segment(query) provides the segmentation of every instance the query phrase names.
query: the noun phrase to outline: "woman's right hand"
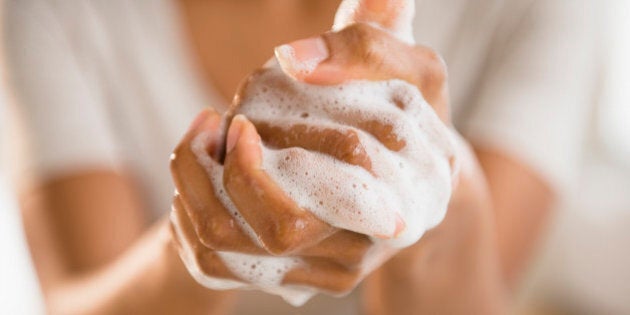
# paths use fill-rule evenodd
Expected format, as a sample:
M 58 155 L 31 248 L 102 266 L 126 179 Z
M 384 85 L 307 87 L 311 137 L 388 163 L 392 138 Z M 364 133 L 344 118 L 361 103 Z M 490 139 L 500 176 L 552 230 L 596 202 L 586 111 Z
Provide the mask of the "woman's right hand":
M 427 229 L 440 222 L 448 200 L 453 153 L 448 140 L 448 130 L 430 110 L 417 89 L 409 84 L 394 81 L 380 87 L 383 91 L 382 99 L 365 99 L 376 104 L 366 109 L 363 102 L 345 99 L 344 104 L 348 111 L 340 112 L 332 100 L 328 102 L 332 108 L 316 110 L 309 107 L 314 100 L 303 99 L 294 106 L 301 106 L 298 112 L 317 117 L 311 123 L 300 116 L 284 128 L 277 124 L 278 115 L 263 117 L 253 114 L 262 103 L 246 101 L 259 89 L 284 87 L 285 97 L 294 98 L 298 92 L 286 86 L 292 84 L 279 68 L 267 68 L 252 77 L 254 90 L 245 85 L 238 96 L 243 100 L 236 109 L 252 113 L 255 125 L 242 115 L 236 115 L 230 121 L 211 111 L 202 112 L 174 153 L 171 166 L 177 190 L 173 210 L 173 227 L 185 263 L 200 283 L 208 283 L 212 278 L 234 280 L 261 287 L 261 282 L 242 270 L 234 272 L 234 259 L 221 257 L 227 252 L 293 260 L 286 273 L 279 271 L 281 285 L 291 284 L 337 294 L 348 292 L 375 268 L 397 251 L 397 246 L 409 246 Z M 287 191 L 292 188 L 278 183 L 267 171 L 286 168 L 287 160 L 296 160 L 294 169 L 285 173 L 295 185 L 308 182 L 300 205 Z M 263 154 L 273 154 L 264 148 L 262 140 L 280 155 L 270 164 L 263 165 Z M 391 239 L 402 233 L 406 233 L 399 245 L 373 243 L 372 238 Z M 317 217 L 313 209 L 302 204 L 310 204 L 320 208 Z M 324 171 L 316 172 L 320 162 L 327 166 Z M 336 87 L 321 89 L 320 93 L 336 91 Z M 410 219 L 413 227 L 405 227 L 405 219 Z M 359 30 L 354 27 L 338 36 Z M 225 124 L 230 124 L 226 136 L 223 131 Z M 408 184 L 404 188 L 398 187 L 400 181 Z M 290 115 L 278 113 L 284 120 Z M 308 125 L 324 121 L 322 126 Z M 365 253 L 378 246 L 369 256 Z M 381 31 L 380 36 L 389 36 Z
M 171 163 L 171 168 L 177 191 L 174 201 L 171 222 L 174 237 L 186 264 L 194 264 L 201 274 L 192 274 L 203 284 L 203 277 L 243 281 L 228 268 L 217 252 L 234 252 L 264 256 L 299 257 L 303 263 L 288 271 L 283 280 L 283 284 L 294 284 L 334 293 L 345 293 L 352 289 L 362 277 L 360 266 L 365 254 L 372 244 L 368 236 L 349 231 L 337 229 L 318 219 L 312 214 L 299 208 L 295 202 L 287 197 L 259 166 L 262 158 L 259 145 L 260 137 L 252 123 L 240 115 L 231 120 L 226 138 L 222 129 L 223 122 L 222 116 L 211 110 L 205 110 L 198 117 L 174 152 Z M 238 212 L 246 212 L 250 214 L 248 225 L 254 230 L 248 234 L 243 227 L 243 217 L 234 212 L 234 199 L 240 199 L 239 205 L 250 205 L 253 209 L 238 208 Z M 234 181 L 224 187 L 222 179 L 223 172 L 248 180 Z M 223 138 L 227 139 L 227 151 L 223 165 L 219 161 L 225 147 Z M 252 195 L 252 187 L 259 189 L 258 194 Z M 251 214 L 257 214 L 256 222 L 252 222 Z M 219 183 L 213 183 L 213 179 L 219 179 Z

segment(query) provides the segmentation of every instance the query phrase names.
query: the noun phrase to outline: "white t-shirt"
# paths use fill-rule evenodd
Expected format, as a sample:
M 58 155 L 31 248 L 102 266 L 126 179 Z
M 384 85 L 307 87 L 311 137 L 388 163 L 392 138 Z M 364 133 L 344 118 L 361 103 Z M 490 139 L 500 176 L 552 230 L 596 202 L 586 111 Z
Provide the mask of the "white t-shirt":
M 173 191 L 168 168 L 169 154 L 197 112 L 207 105 L 224 110 L 226 103 L 212 91 L 204 90 L 182 33 L 180 17 L 175 5 L 168 0 L 145 1 L 11 0 L 5 4 L 5 48 L 10 82 L 27 135 L 29 162 L 21 166 L 18 175 L 33 174 L 49 176 L 95 167 L 106 167 L 133 172 L 142 187 L 149 208 L 156 217 L 168 212 Z M 599 81 L 602 72 L 601 35 L 603 31 L 600 6 L 588 0 L 417 0 L 415 28 L 417 42 L 436 48 L 444 57 L 449 67 L 449 80 L 454 119 L 458 128 L 472 141 L 502 150 L 528 164 L 564 195 L 579 186 L 587 141 L 594 132 L 592 116 L 600 88 Z M 248 291 L 239 302 L 239 314 L 285 313 L 316 314 L 351 314 L 358 304 L 354 295 L 344 299 L 318 298 L 298 311 L 282 303 L 279 299 Z

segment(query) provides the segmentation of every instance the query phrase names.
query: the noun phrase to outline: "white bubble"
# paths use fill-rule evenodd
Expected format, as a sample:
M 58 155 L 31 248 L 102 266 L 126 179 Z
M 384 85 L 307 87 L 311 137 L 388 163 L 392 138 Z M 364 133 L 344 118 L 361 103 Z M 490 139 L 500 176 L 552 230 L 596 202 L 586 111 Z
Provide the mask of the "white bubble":
M 328 155 L 295 147 L 279 149 L 263 146 L 263 168 L 280 187 L 301 207 L 311 212 L 320 219 L 334 226 L 373 236 L 374 246 L 366 255 L 362 271 L 366 273 L 377 267 L 399 249 L 415 243 L 426 231 L 439 223 L 444 217 L 451 192 L 452 169 L 450 162 L 454 157 L 452 131 L 442 123 L 416 87 L 401 80 L 391 80 L 382 82 L 356 81 L 339 86 L 316 86 L 298 82 L 284 75 L 277 65 L 272 63 L 270 67 L 256 75 L 249 83 L 242 97 L 239 112 L 255 122 L 262 122 L 285 130 L 297 124 L 302 124 L 313 130 L 321 128 L 355 132 L 372 165 L 370 171 L 356 165 L 352 165 Z M 195 279 L 212 288 L 254 288 L 281 296 L 290 303 L 297 305 L 304 303 L 316 292 L 312 289 L 282 285 L 282 280 L 288 271 L 302 264 L 299 259 L 220 252 L 219 254 L 229 269 L 244 282 L 237 282 L 212 278 L 202 274 L 196 269 Z M 213 135 L 201 134 L 193 143 L 193 149 L 200 163 L 206 167 L 218 197 L 233 216 L 238 225 L 255 241 L 259 240 L 252 228 L 239 213 L 223 188 L 223 168 L 203 150 Z M 374 121 L 391 128 L 396 140 L 405 144 L 399 151 L 391 151 L 360 125 L 366 121 Z M 406 228 L 394 238 L 398 216 L 406 223 Z M 191 269 L 194 261 L 185 263 Z
M 297 201 L 300 206 L 311 211 L 319 218 L 335 226 L 370 235 L 391 236 L 395 232 L 397 215 L 403 218 L 408 227 L 396 238 L 384 241 L 395 247 L 404 247 L 416 242 L 426 230 L 436 225 L 444 216 L 451 191 L 451 168 L 449 161 L 454 154 L 450 130 L 442 123 L 416 87 L 401 80 L 379 81 L 355 81 L 339 86 L 318 86 L 301 83 L 285 76 L 279 68 L 271 67 L 257 76 L 255 84 L 250 84 L 241 103 L 240 111 L 253 121 L 261 121 L 286 130 L 293 125 L 309 121 L 309 128 L 320 128 L 357 131 L 359 139 L 371 160 L 372 173 L 358 166 L 351 165 L 327 155 L 295 147 L 283 149 L 263 147 L 263 167 L 291 198 Z M 383 125 L 391 126 L 397 141 L 404 141 L 404 148 L 398 152 L 393 152 L 385 147 L 372 135 L 356 126 L 360 121 L 376 121 Z M 263 87 L 282 86 L 286 89 L 275 89 L 273 98 L 246 97 Z M 277 114 L 270 114 L 270 109 L 274 109 Z

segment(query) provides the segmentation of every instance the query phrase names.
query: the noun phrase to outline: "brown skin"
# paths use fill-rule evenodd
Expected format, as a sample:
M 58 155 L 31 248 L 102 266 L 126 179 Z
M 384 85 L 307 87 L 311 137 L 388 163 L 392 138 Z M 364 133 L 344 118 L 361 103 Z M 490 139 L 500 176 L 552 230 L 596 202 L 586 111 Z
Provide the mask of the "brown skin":
M 490 200 L 481 207 L 473 207 L 479 194 L 464 196 L 457 192 L 453 198 L 445 219 L 441 225 L 427 233 L 420 242 L 397 255 L 369 277 L 365 282 L 364 309 L 368 315 L 394 314 L 504 314 L 506 309 L 501 310 L 501 303 L 505 303 L 508 292 L 516 287 L 543 232 L 552 201 L 553 194 L 545 183 L 532 171 L 523 164 L 499 152 L 491 150 L 475 149 L 475 153 L 487 180 Z M 489 280 L 502 276 L 503 287 L 484 286 Z M 475 213 L 484 208 L 493 209 L 495 217 L 483 219 L 487 214 Z M 535 311 L 530 314 L 557 314 L 549 311 Z M 502 269 L 501 275 L 494 273 L 492 268 Z M 495 233 L 487 224 L 495 222 Z M 489 237 L 498 239 L 498 242 L 487 241 Z M 465 175 L 463 181 L 474 180 L 474 177 L 467 180 Z M 476 220 L 486 221 L 472 224 Z M 464 214 L 456 216 L 456 211 Z M 455 229 L 458 233 L 449 233 Z M 492 248 L 493 243 L 499 248 Z M 493 260 L 498 254 L 498 260 Z
M 458 185 L 450 203 L 448 211 L 442 224 L 427 233 L 418 243 L 404 250 L 371 275 L 365 282 L 365 303 L 367 314 L 505 314 L 506 293 L 500 278 L 497 253 L 490 202 L 486 185 L 480 184 L 484 182 L 483 175 L 471 155 L 470 163 L 463 163 Z
M 26 234 L 47 306 L 48 311 L 53 314 L 117 314 L 121 313 L 171 314 L 184 310 L 191 314 L 207 314 L 209 310 L 217 310 L 216 314 L 224 313 L 220 310 L 229 302 L 229 293 L 215 292 L 210 293 L 195 282 L 184 267 L 171 240 L 167 220 L 162 220 L 150 228 L 142 217 L 144 212 L 132 180 L 111 170 L 95 170 L 50 181 L 44 185 L 31 188 L 22 192 L 21 203 Z
M 142 215 L 148 211 L 140 202 L 134 180 L 110 170 L 95 170 L 64 175 L 51 179 L 41 179 L 22 191 L 21 198 L 25 228 L 49 311 L 62 314 L 161 313 L 224 313 L 232 293 L 207 290 L 196 284 L 187 273 L 175 251 L 167 220 L 161 220 L 149 229 Z M 403 314 L 417 304 L 417 308 L 441 313 L 471 309 L 478 313 L 499 312 L 503 303 L 502 281 L 515 284 L 535 244 L 535 231 L 540 231 L 553 195 L 537 174 L 518 161 L 497 151 L 475 148 L 488 184 L 488 195 L 481 173 L 471 157 L 472 171 L 462 177 L 444 223 L 430 233 L 420 242 L 396 256 L 367 281 L 366 309 L 373 310 L 375 314 Z M 182 1 L 193 40 L 198 47 L 210 47 L 225 29 L 234 29 L 240 21 L 238 17 L 241 12 L 250 12 L 246 18 L 259 26 L 251 25 L 247 29 L 265 29 L 260 25 L 274 25 L 278 27 L 262 34 L 244 33 L 231 37 L 232 46 L 213 45 L 213 59 L 200 48 L 197 54 L 207 77 L 214 79 L 223 95 L 230 95 L 242 76 L 267 58 L 273 46 L 290 39 L 307 36 L 327 28 L 331 19 L 301 23 L 310 27 L 286 28 L 279 17 L 303 16 L 304 6 L 286 6 L 296 11 L 277 14 L 274 2 L 253 2 L 257 8 L 237 7 L 234 1 Z M 432 81 L 430 95 L 440 95 L 432 103 L 444 118 L 449 110 L 439 104 L 447 104 L 445 82 Z M 236 62 L 226 62 L 216 54 L 226 56 L 242 50 L 238 45 L 255 42 L 261 50 L 249 50 Z M 417 72 L 409 73 L 373 69 L 362 74 L 377 76 L 412 78 L 418 76 Z M 330 5 L 311 10 L 309 15 L 330 17 L 338 1 L 321 1 Z M 429 88 L 423 82 L 410 79 L 424 91 Z M 221 29 L 201 21 L 221 21 Z M 505 272 L 501 277 L 495 272 L 499 264 Z M 418 63 L 425 66 L 436 64 L 423 59 Z M 444 73 L 431 73 L 430 77 L 444 78 Z M 256 10 L 264 3 L 270 11 Z M 216 11 L 217 18 L 205 18 Z M 231 19 L 218 20 L 221 15 Z M 209 34 L 205 39 L 198 34 Z M 411 55 L 418 53 L 402 50 Z M 395 309 L 404 305 L 406 310 Z M 493 259 L 498 254 L 500 261 Z
M 191 150 L 191 141 L 207 131 L 221 135 L 221 118 L 216 112 L 206 111 L 200 115 L 202 122 L 191 129 L 177 148 L 171 166 L 178 192 L 174 208 L 176 225 L 183 228 L 183 233 L 176 235 L 178 240 L 191 246 L 195 254 L 194 258 L 206 275 L 221 278 L 234 279 L 234 275 L 226 269 L 223 263 L 216 260 L 215 250 L 233 251 L 263 255 L 297 255 L 307 263 L 304 269 L 292 270 L 284 279 L 285 283 L 315 286 L 320 289 L 341 293 L 346 292 L 355 286 L 359 279 L 357 265 L 371 244 L 366 236 L 348 231 L 341 231 L 318 219 L 308 211 L 303 210 L 292 200 L 286 196 L 264 171 L 260 170 L 261 154 L 258 144 L 260 140 L 253 125 L 245 120 L 235 118 L 230 127 L 227 138 L 234 139 L 233 149 L 227 151 L 224 165 L 224 177 L 230 179 L 223 188 L 228 191 L 242 215 L 249 223 L 263 243 L 262 248 L 255 245 L 233 220 L 224 207 L 215 203 L 215 190 L 205 171 L 197 162 L 196 157 Z M 211 156 L 217 157 L 218 142 L 210 141 L 206 147 Z M 298 233 L 294 229 L 295 222 L 302 222 Z M 214 214 L 212 218 L 204 217 L 207 212 Z M 212 167 L 222 167 L 217 161 Z M 215 205 L 209 210 L 208 205 Z
M 506 284 L 511 288 L 516 288 L 540 242 L 543 238 L 554 201 L 554 193 L 549 186 L 535 171 L 515 157 L 505 154 L 495 149 L 482 146 L 477 146 L 473 143 L 476 155 L 485 174 L 488 183 L 496 221 L 500 259 Z
M 46 271 L 41 273 L 40 280 L 41 285 L 46 288 L 60 276 L 77 273 L 98 268 L 106 261 L 110 261 L 122 253 L 137 238 L 143 233 L 144 213 L 136 210 L 142 207 L 134 184 L 129 177 L 117 174 L 108 170 L 94 170 L 63 179 L 49 181 L 38 187 L 33 187 L 31 193 L 23 195 L 21 201 L 28 239 L 32 246 L 43 249 L 32 252 L 34 261 L 46 261 L 57 262 L 45 264 Z M 114 234 L 108 232 L 113 225 L 119 225 L 127 227 Z M 116 211 L 111 211 L 111 200 L 116 200 L 120 206 Z M 38 237 L 40 232 L 56 236 L 49 238 Z M 33 236 L 32 231 L 39 231 Z M 91 210 L 86 213 L 86 208 Z
M 270 58 L 274 47 L 292 40 L 322 33 L 330 29 L 335 12 L 340 2 L 339 0 L 298 1 L 289 0 L 239 1 L 218 1 L 180 0 L 178 3 L 185 18 L 184 20 L 190 39 L 193 55 L 201 69 L 201 73 L 210 89 L 218 91 L 227 101 L 231 100 L 239 84 L 253 70 L 258 68 Z

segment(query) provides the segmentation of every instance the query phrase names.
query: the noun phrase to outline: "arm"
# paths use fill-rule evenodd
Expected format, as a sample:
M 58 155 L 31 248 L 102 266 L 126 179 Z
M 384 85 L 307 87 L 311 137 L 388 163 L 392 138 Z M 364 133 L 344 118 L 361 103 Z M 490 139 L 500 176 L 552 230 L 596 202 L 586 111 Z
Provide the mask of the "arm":
M 502 36 L 490 55 L 491 65 L 483 77 L 477 99 L 473 99 L 474 113 L 466 119 L 464 133 L 471 142 L 489 188 L 489 203 L 486 207 L 493 215 L 493 224 L 496 228 L 495 239 L 501 271 L 501 280 L 508 289 L 516 289 L 538 245 L 542 241 L 553 204 L 559 193 L 571 180 L 579 154 L 579 146 L 591 96 L 588 88 L 593 76 L 592 46 L 596 48 L 590 16 L 581 2 L 566 6 L 558 6 L 550 2 L 541 1 L 529 8 L 522 19 L 514 19 L 513 15 L 505 14 L 508 27 L 501 27 L 499 32 Z M 399 281 L 398 285 L 409 285 L 399 291 L 400 295 L 383 298 L 390 301 L 420 301 L 417 290 L 412 290 L 421 279 Z M 377 289 L 385 285 L 377 279 L 373 283 Z M 380 295 L 393 291 L 379 290 Z M 386 266 L 380 273 L 388 271 Z M 398 256 L 394 260 L 403 260 Z
M 209 291 L 195 283 L 184 268 L 172 243 L 166 220 L 161 220 L 144 233 L 145 227 L 141 206 L 131 180 L 112 171 L 104 170 L 72 175 L 42 183 L 22 192 L 21 200 L 27 237 L 49 311 L 54 314 L 111 314 L 120 313 L 147 314 L 183 312 L 189 314 L 206 313 L 210 310 L 219 315 L 229 303 L 229 293 Z
M 170 243 L 167 220 L 162 220 L 148 231 L 144 215 L 147 211 L 130 176 L 115 172 L 115 139 L 107 120 L 107 110 L 93 75 L 87 73 L 66 29 L 68 23 L 60 21 L 53 5 L 42 0 L 4 1 L 2 33 L 7 42 L 2 48 L 2 59 L 20 117 L 28 133 L 23 133 L 29 153 L 11 167 L 22 169 L 17 173 L 22 179 L 28 170 L 37 175 L 26 185 L 21 185 L 20 201 L 27 238 L 49 312 L 54 314 L 131 313 L 158 313 L 177 307 L 191 314 L 218 308 L 217 297 L 222 299 L 227 295 L 203 289 L 192 281 L 181 265 Z
M 430 231 L 418 244 L 393 258 L 366 281 L 365 290 L 365 307 L 369 314 L 405 314 L 414 310 L 425 310 L 430 313 L 481 314 L 504 314 L 508 288 L 516 286 L 519 276 L 525 268 L 544 227 L 550 209 L 552 194 L 546 184 L 525 165 L 501 153 L 495 151 L 476 149 L 475 155 L 479 162 L 478 171 L 483 173 L 488 188 L 486 201 L 477 198 L 484 193 L 475 193 L 471 188 L 480 184 L 474 182 L 484 179 L 477 178 L 468 183 L 465 178 L 461 181 L 456 194 L 452 200 L 444 222 L 434 230 Z M 432 237 L 439 242 L 426 241 Z M 455 215 L 463 212 L 467 215 Z M 432 256 L 432 261 L 426 259 Z
M 532 256 L 543 237 L 546 225 L 548 221 L 555 195 L 548 184 L 534 171 L 527 165 L 499 151 L 477 146 L 475 150 L 478 159 L 487 179 L 496 222 L 498 248 L 504 278 L 508 287 L 513 288 L 517 287 L 520 279 L 526 270 Z
M 445 219 L 440 225 L 429 231 L 414 245 L 403 250 L 368 278 L 364 285 L 365 308 L 372 314 L 415 314 L 419 313 L 436 314 L 503 314 L 505 310 L 506 295 L 500 268 L 495 222 L 492 210 L 492 201 L 484 175 L 474 155 L 464 140 L 459 136 L 457 156 L 461 169 Z M 449 117 L 445 67 L 438 55 L 426 47 L 406 45 L 391 39 L 388 35 L 358 23 L 338 33 L 322 35 L 331 57 L 322 62 L 310 73 L 297 72 L 292 74 L 298 79 L 319 84 L 332 84 L 349 79 L 363 79 L 380 80 L 392 78 L 404 79 L 416 85 L 426 99 L 446 125 L 451 125 Z M 280 60 L 286 71 L 292 72 L 291 59 Z
M 513 287 L 525 266 L 540 233 L 553 197 L 551 190 L 538 174 L 523 163 L 499 152 L 475 147 L 477 153 L 463 154 L 462 162 L 470 168 L 463 173 L 444 222 L 424 237 L 418 244 L 398 255 L 372 276 L 366 283 L 366 308 L 377 314 L 401 314 L 423 310 L 429 313 L 501 313 L 505 305 L 505 287 Z M 448 102 L 445 70 L 438 56 L 425 49 L 424 53 L 408 54 L 410 47 L 396 47 L 395 43 L 382 44 L 384 38 L 372 37 L 369 32 L 355 38 L 345 38 L 339 43 L 330 35 L 325 37 L 331 57 L 323 62 L 311 73 L 295 73 L 297 79 L 318 84 L 329 84 L 348 79 L 365 78 L 380 79 L 390 76 L 404 79 L 417 85 L 427 100 L 448 124 Z M 357 10 L 356 21 L 363 21 L 362 10 Z M 284 64 L 285 70 L 291 71 L 292 67 Z M 418 70 L 418 62 L 424 70 Z

